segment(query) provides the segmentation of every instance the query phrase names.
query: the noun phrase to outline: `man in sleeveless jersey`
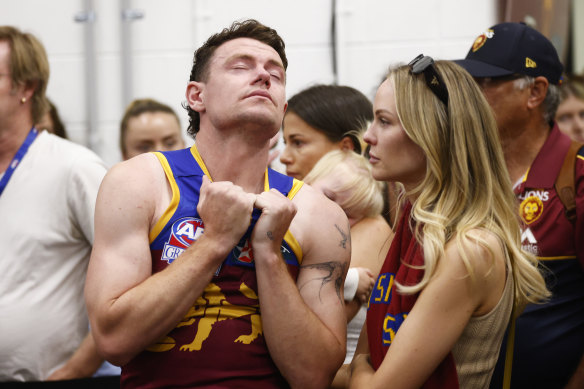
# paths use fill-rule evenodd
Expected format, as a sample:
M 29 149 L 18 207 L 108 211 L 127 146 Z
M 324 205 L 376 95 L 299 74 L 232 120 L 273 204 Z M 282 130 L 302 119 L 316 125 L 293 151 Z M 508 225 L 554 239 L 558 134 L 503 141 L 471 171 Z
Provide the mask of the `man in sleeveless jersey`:
M 501 23 L 488 29 L 476 39 L 464 60 L 458 61 L 479 83 L 495 113 L 507 166 L 518 200 L 518 210 L 523 223 L 522 248 L 534 253 L 545 267 L 546 281 L 553 296 L 544 304 L 528 305 L 516 322 L 511 388 L 580 388 L 584 386 L 584 365 L 581 360 L 584 350 L 584 273 L 581 266 L 584 262 L 584 245 L 582 237 L 584 225 L 584 156 L 581 149 L 575 163 L 576 222 L 572 223 L 565 215 L 565 209 L 554 186 L 570 144 L 570 139 L 559 131 L 554 119 L 559 99 L 558 85 L 561 81 L 563 67 L 551 42 L 539 32 L 521 23 Z M 490 388 L 502 388 L 506 343 L 505 339 Z
M 185 99 L 190 118 L 189 134 L 196 137 L 194 146 L 185 150 L 139 155 L 110 169 L 97 196 L 96 235 L 85 292 L 92 327 L 99 350 L 111 361 L 122 366 L 122 387 L 327 387 L 344 359 L 346 322 L 344 315 L 342 289 L 350 255 L 348 219 L 337 205 L 301 182 L 267 169 L 270 140 L 279 130 L 286 107 L 285 90 L 287 62 L 283 42 L 276 31 L 252 19 L 234 24 L 213 36 L 196 53 Z

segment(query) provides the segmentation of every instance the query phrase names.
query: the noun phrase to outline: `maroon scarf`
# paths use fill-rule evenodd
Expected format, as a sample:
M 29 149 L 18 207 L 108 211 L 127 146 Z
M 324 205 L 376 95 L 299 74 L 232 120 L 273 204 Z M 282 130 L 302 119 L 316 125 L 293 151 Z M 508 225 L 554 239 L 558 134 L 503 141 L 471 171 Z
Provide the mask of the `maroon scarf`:
M 398 292 L 395 281 L 403 285 L 415 285 L 420 281 L 423 275 L 423 270 L 414 267 L 424 264 L 423 252 L 412 233 L 409 224 L 411 209 L 411 204 L 407 203 L 404 210 L 390 248 L 382 267 L 370 299 L 366 323 L 372 364 L 375 371 L 379 368 L 395 335 L 417 300 L 419 294 L 404 295 Z M 458 380 L 455 363 L 452 354 L 450 352 L 428 379 L 422 387 L 426 389 L 458 388 Z M 438 331 L 435 336 L 440 336 Z

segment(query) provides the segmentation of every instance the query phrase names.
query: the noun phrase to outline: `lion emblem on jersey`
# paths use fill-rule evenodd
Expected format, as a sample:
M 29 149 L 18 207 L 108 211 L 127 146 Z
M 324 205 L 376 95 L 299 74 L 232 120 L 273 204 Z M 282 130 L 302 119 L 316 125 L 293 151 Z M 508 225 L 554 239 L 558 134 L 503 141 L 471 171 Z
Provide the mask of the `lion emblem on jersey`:
M 194 306 L 190 308 L 184 319 L 176 325 L 178 327 L 189 326 L 195 328 L 194 337 L 191 343 L 180 346 L 180 351 L 198 351 L 202 349 L 203 343 L 210 335 L 215 324 L 221 321 L 240 317 L 250 315 L 250 332 L 247 334 L 242 334 L 235 338 L 234 342 L 249 344 L 259 337 L 263 332 L 259 307 L 259 300 L 257 294 L 243 282 L 240 286 L 239 292 L 248 298 L 258 303 L 247 306 L 233 305 L 229 303 L 218 285 L 211 283 L 205 289 L 202 296 L 197 299 Z M 169 351 L 176 346 L 175 340 L 171 336 L 166 336 L 155 344 L 147 348 L 148 351 L 159 352 Z
M 522 219 L 526 224 L 532 223 L 538 219 L 541 215 L 543 211 L 543 203 L 539 197 L 535 196 L 529 196 L 521 202 L 519 211 Z

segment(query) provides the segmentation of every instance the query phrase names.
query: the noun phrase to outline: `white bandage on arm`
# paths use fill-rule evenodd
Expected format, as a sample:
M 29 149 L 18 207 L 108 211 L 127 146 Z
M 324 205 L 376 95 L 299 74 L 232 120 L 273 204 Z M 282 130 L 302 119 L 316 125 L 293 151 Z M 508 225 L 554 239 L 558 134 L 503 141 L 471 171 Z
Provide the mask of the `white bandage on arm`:
M 353 300 L 355 296 L 358 287 L 359 281 L 359 274 L 357 268 L 349 268 L 345 281 L 344 286 L 344 300 L 348 302 Z

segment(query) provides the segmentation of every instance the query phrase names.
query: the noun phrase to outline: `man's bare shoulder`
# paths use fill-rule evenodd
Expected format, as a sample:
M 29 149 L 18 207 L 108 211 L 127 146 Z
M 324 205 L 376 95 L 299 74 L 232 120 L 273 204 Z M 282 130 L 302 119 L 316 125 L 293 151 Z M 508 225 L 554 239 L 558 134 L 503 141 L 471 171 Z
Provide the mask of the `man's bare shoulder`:
M 116 185 L 122 184 L 122 188 L 131 188 L 135 186 L 148 185 L 148 184 L 152 185 L 154 181 L 164 177 L 164 171 L 155 155 L 151 153 L 145 153 L 125 161 L 119 162 L 110 169 L 106 175 L 106 180 Z
M 291 225 L 291 231 L 299 241 L 305 254 L 312 252 L 320 252 L 324 249 L 333 252 L 337 250 L 346 251 L 350 254 L 350 238 L 349 223 L 346 215 L 339 205 L 329 199 L 325 196 L 308 185 L 304 185 L 293 200 L 297 207 L 297 213 Z
M 138 207 L 145 206 L 154 210 L 164 197 L 167 185 L 164 170 L 154 154 L 150 153 L 146 153 L 137 156 L 129 160 L 121 162 L 113 166 L 107 173 L 102 183 L 98 197 L 98 202 L 105 202 L 111 205 L 123 203 L 131 203 Z
M 310 185 L 304 184 L 294 198 L 293 201 L 297 207 L 298 213 L 315 218 L 318 217 L 326 216 L 331 219 L 339 218 L 348 221 L 344 212 L 339 205 L 328 198 L 318 191 L 312 188 Z

